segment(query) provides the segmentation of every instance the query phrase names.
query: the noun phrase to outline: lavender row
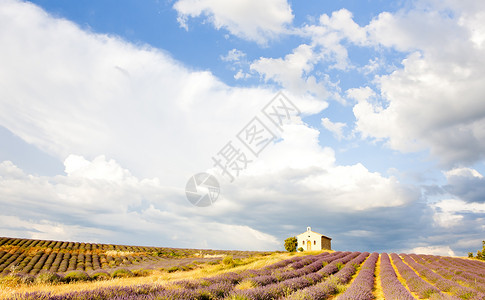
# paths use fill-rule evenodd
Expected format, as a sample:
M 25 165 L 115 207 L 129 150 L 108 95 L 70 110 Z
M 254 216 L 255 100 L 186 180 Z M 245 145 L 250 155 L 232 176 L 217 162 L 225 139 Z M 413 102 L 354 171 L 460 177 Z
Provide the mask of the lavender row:
M 268 268 L 275 274 L 268 274 L 266 269 L 264 273 L 268 275 L 264 275 L 255 276 L 261 270 L 252 270 L 241 272 L 242 273 L 229 272 L 199 280 L 181 280 L 172 283 L 172 287 L 189 290 L 196 290 L 208 287 L 215 284 L 220 284 L 234 286 L 244 280 L 250 281 L 253 284 L 259 286 L 264 286 L 288 279 L 305 275 L 319 270 L 323 266 L 325 261 L 330 261 L 346 254 L 343 252 L 337 252 L 330 255 L 327 253 L 316 255 L 311 255 L 300 257 L 303 259 L 296 260 L 290 259 L 293 263 L 298 262 L 302 262 L 302 264 L 296 265 L 301 267 L 300 269 L 292 270 L 282 267 L 276 269 Z M 309 265 L 304 265 L 312 261 L 314 262 Z M 285 262 L 287 266 L 292 264 Z
M 485 278 L 483 274 L 485 273 L 485 267 L 480 268 L 476 267 L 471 264 L 462 262 L 464 259 L 455 258 L 451 258 L 447 259 L 445 258 L 441 260 L 450 263 L 446 266 L 450 266 L 454 271 L 458 275 L 462 278 L 467 280 L 478 284 L 484 286 L 485 284 Z
M 480 293 L 474 290 L 467 287 L 462 286 L 455 282 L 445 278 L 434 272 L 426 266 L 422 265 L 415 261 L 413 255 L 407 255 L 403 254 L 404 261 L 410 265 L 414 269 L 422 276 L 427 280 L 432 283 L 443 292 L 450 292 L 459 297 L 466 299 L 473 297 L 473 299 L 478 299 Z
M 441 292 L 435 287 L 418 276 L 414 270 L 404 263 L 401 259 L 396 253 L 392 253 L 391 257 L 398 271 L 405 280 L 407 284 L 411 291 L 417 294 L 422 298 L 427 298 L 431 297 L 434 293 L 441 294 Z
M 342 269 L 338 271 L 335 275 L 341 284 L 346 284 L 351 280 L 357 269 L 362 263 L 369 255 L 369 253 L 368 252 L 364 252 L 359 255 L 346 264 Z
M 365 261 L 360 270 L 357 276 L 351 284 L 342 295 L 337 298 L 339 300 L 351 300 L 355 299 L 364 300 L 370 300 L 375 299 L 372 292 L 374 285 L 374 276 L 376 264 L 379 257 L 379 253 L 372 253 Z
M 485 275 L 484 271 L 485 267 L 485 263 L 484 262 L 465 259 L 459 258 L 445 257 L 441 259 L 443 259 L 446 261 L 450 262 L 452 264 L 456 267 L 460 267 L 463 271 L 466 271 L 470 273 L 473 273 L 479 277 L 485 279 Z
M 326 257 L 321 258 L 313 263 L 300 269 L 288 271 L 286 272 L 274 275 L 262 276 L 250 279 L 250 281 L 262 287 L 263 286 L 273 285 L 281 283 L 283 285 L 297 286 L 301 288 L 305 287 L 321 280 L 329 271 L 322 272 L 325 268 L 329 269 L 329 267 L 333 266 L 346 257 L 350 258 L 355 254 L 348 252 L 340 252 L 330 258 Z M 327 264 L 329 260 L 332 263 Z M 272 287 L 278 289 L 280 287 Z M 306 283 L 311 283 L 307 285 Z
M 308 259 L 301 261 L 297 264 L 291 264 L 298 268 L 288 270 L 281 272 L 273 271 L 273 274 L 262 275 L 250 278 L 250 281 L 254 284 L 259 286 L 263 286 L 285 280 L 309 274 L 317 271 L 322 268 L 324 264 L 327 260 L 331 260 L 335 257 L 339 257 L 340 253 L 329 257 L 329 255 L 318 255 L 311 258 L 313 259 Z M 248 273 L 242 273 L 241 276 L 247 277 Z
M 88 291 L 66 293 L 61 295 L 56 295 L 46 292 L 34 292 L 22 294 L 16 294 L 12 296 L 11 300 L 33 300 L 37 299 L 48 300 L 97 300 L 120 299 L 126 300 L 131 299 L 135 300 L 148 299 L 155 299 L 163 294 L 167 294 L 167 290 L 163 287 L 158 285 L 138 285 L 140 286 L 120 287 L 100 288 Z
M 481 292 L 483 294 L 485 291 L 485 284 L 482 282 L 480 277 L 474 276 L 470 273 L 459 270 L 455 270 L 451 264 L 438 258 L 434 260 L 426 260 L 427 266 L 434 271 L 439 274 L 443 277 L 452 281 L 458 284 L 462 284 L 463 282 L 470 287 Z M 430 263 L 427 261 L 433 261 Z
M 327 255 L 329 253 L 325 253 L 318 255 L 311 255 L 291 258 L 283 261 L 283 263 L 277 263 L 266 267 L 260 270 L 250 270 L 239 273 L 229 272 L 199 280 L 182 280 L 171 283 L 174 287 L 193 290 L 209 286 L 215 284 L 224 284 L 235 285 L 246 278 L 251 278 L 252 283 L 259 285 L 265 285 L 276 282 L 282 279 L 271 273 L 282 274 L 278 273 L 281 270 L 287 270 L 292 265 L 297 262 L 301 262 L 300 266 L 304 266 L 304 265 Z M 283 274 L 289 274 L 296 271 L 285 271 Z M 266 274 L 264 275 L 257 275 L 259 274 Z
M 326 299 L 330 296 L 336 293 L 337 289 L 337 285 L 340 283 L 338 277 L 329 275 L 342 271 L 343 268 L 339 271 L 339 266 L 347 265 L 357 261 L 356 258 L 362 255 L 360 252 L 352 252 L 341 258 L 336 259 L 331 262 L 318 272 L 312 274 L 317 281 L 329 276 L 330 278 L 324 281 L 317 284 L 312 285 L 308 285 L 308 287 L 303 287 L 286 297 L 286 299 Z
M 392 299 L 411 300 L 415 299 L 409 291 L 403 286 L 399 280 L 391 263 L 389 257 L 387 253 L 383 253 L 381 256 L 380 274 L 382 289 L 386 299 Z
M 329 256 L 333 256 L 335 253 L 330 254 L 327 252 L 317 255 L 309 255 L 296 257 L 279 262 L 276 263 L 258 270 L 248 270 L 241 273 L 242 276 L 247 277 L 254 277 L 274 274 L 275 273 L 285 271 L 289 269 L 297 269 L 314 262 L 322 257 Z
M 236 290 L 230 295 L 235 298 L 239 298 L 251 300 L 255 300 L 276 299 L 287 296 L 296 291 L 312 286 L 312 287 L 326 276 L 338 271 L 337 265 L 346 263 L 360 254 L 357 252 L 352 253 L 350 252 L 343 252 L 333 256 L 338 258 L 334 259 L 328 264 L 317 272 L 310 273 L 278 282 L 250 289 L 242 290 Z M 322 261 L 318 261 L 322 267 Z M 346 256 L 341 257 L 342 255 Z
M 451 261 L 442 257 L 436 256 L 425 255 L 421 255 L 417 257 L 425 256 L 424 263 L 432 267 L 433 270 L 438 271 L 445 277 L 452 280 L 460 280 L 465 281 L 470 284 L 478 283 L 479 286 L 485 284 L 485 279 L 481 276 L 475 273 L 485 273 L 485 267 L 478 270 L 474 272 L 470 269 L 464 269 Z M 417 261 L 421 263 L 423 262 Z
M 460 274 L 464 274 L 464 277 L 469 277 L 472 279 L 485 283 L 485 263 L 477 261 L 475 261 L 459 258 L 444 257 L 428 255 L 421 255 L 426 258 L 425 261 L 429 263 L 438 264 L 442 267 L 452 269 L 455 273 Z
M 455 273 L 460 274 L 462 277 L 474 280 L 485 283 L 485 278 L 483 274 L 485 269 L 485 267 L 478 267 L 473 264 L 472 261 L 459 258 L 443 257 L 439 259 L 444 265 L 448 266 L 454 270 L 455 270 Z

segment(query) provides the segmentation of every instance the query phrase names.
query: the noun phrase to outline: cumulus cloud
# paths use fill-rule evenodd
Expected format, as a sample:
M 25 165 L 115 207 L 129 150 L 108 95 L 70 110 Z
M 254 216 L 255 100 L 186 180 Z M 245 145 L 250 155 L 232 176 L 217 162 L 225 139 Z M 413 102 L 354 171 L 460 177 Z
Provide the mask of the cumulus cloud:
M 178 20 L 182 27 L 188 28 L 187 22 L 189 17 L 193 18 L 203 16 L 218 29 L 224 28 L 234 35 L 249 40 L 255 41 L 260 44 L 265 44 L 270 40 L 287 31 L 286 26 L 292 22 L 293 17 L 290 5 L 284 0 L 266 0 L 262 1 L 256 0 L 239 0 L 235 1 L 215 0 L 178 0 L 173 7 L 178 13 Z
M 415 200 L 416 194 L 402 186 L 394 179 L 370 172 L 361 165 L 337 167 L 332 149 L 318 147 L 317 136 L 318 132 L 303 125 L 295 125 L 286 128 L 281 137 L 285 140 L 266 150 L 261 157 L 232 184 L 222 182 L 222 196 L 212 208 L 206 210 L 192 206 L 186 199 L 183 189 L 164 185 L 156 178 L 138 178 L 113 160 L 100 156 L 90 161 L 81 156 L 71 155 L 64 162 L 68 174 L 50 177 L 36 176 L 24 172 L 9 161 L 0 163 L 0 188 L 2 211 L 1 230 L 12 235 L 38 238 L 92 241 L 132 242 L 154 245 L 175 245 L 181 247 L 200 247 L 246 249 L 280 249 L 282 239 L 289 231 L 280 232 L 280 224 L 293 225 L 301 224 L 298 215 L 307 214 L 304 223 L 322 224 L 321 215 L 328 215 L 326 232 L 336 232 L 330 225 L 333 217 L 342 213 L 357 216 L 368 210 L 404 206 Z M 311 212 L 306 211 L 308 207 L 312 207 Z
M 245 187 L 233 191 L 239 198 L 252 203 L 266 193 L 265 202 L 279 203 L 280 210 L 294 210 L 296 201 L 302 208 L 311 206 L 316 211 L 361 211 L 376 208 L 402 206 L 416 200 L 416 191 L 399 183 L 397 179 L 393 177 L 387 178 L 376 172 L 371 172 L 361 164 L 342 166 L 336 164 L 334 151 L 330 148 L 320 146 L 318 142 L 319 131 L 301 124 L 286 125 L 281 137 L 283 141 L 264 151 L 259 159 L 252 163 L 242 178 L 237 180 Z
M 271 80 L 279 84 L 286 89 L 298 95 L 305 94 L 310 94 L 322 99 L 327 99 L 330 94 L 326 86 L 329 83 L 324 79 L 319 81 L 315 76 L 309 74 L 314 68 L 318 60 L 317 55 L 309 45 L 303 44 L 293 50 L 293 53 L 287 55 L 283 58 L 261 58 L 255 61 L 250 65 L 250 69 L 257 72 L 267 81 Z
M 361 45 L 367 44 L 367 34 L 366 30 L 353 21 L 353 17 L 351 12 L 345 9 L 333 12 L 330 16 L 326 14 L 322 14 L 319 19 L 319 23 L 315 25 L 307 25 L 297 31 L 303 36 L 311 39 L 311 45 L 318 54 L 320 60 L 331 63 L 330 68 L 345 70 L 352 67 L 349 58 L 348 52 L 345 44 L 350 43 Z
M 343 229 L 331 220 L 340 217 L 354 218 L 373 210 L 405 207 L 416 200 L 418 192 L 399 184 L 395 178 L 387 178 L 377 173 L 370 172 L 360 164 L 345 166 L 336 165 L 333 150 L 318 145 L 318 131 L 301 124 L 285 125 L 280 141 L 265 150 L 234 183 L 229 184 L 221 180 L 222 194 L 214 206 L 206 210 L 191 206 L 186 199 L 182 188 L 163 185 L 157 178 L 138 178 L 114 160 L 101 156 L 90 160 L 78 155 L 70 155 L 64 162 L 67 174 L 50 177 L 35 176 L 25 173 L 10 162 L 3 162 L 0 166 L 0 187 L 2 214 L 8 222 L 2 223 L 2 229 L 18 236 L 39 237 L 55 239 L 57 234 L 65 239 L 96 240 L 166 245 L 176 245 L 182 247 L 199 247 L 250 249 L 280 249 L 282 239 L 288 234 L 288 230 L 281 231 L 281 224 L 295 227 L 295 231 L 311 223 L 325 225 L 325 233 L 335 233 Z M 220 240 L 221 235 L 232 237 Z M 23 211 L 22 216 L 17 215 L 17 211 Z M 307 215 L 302 221 L 300 215 Z
M 453 15 L 443 13 L 439 10 L 422 9 L 418 7 L 407 11 L 401 11 L 395 14 L 382 13 L 366 27 L 372 43 L 409 53 L 402 63 L 403 67 L 387 75 L 383 75 L 377 78 L 383 103 L 359 102 L 354 108 L 354 113 L 357 119 L 356 127 L 364 136 L 387 140 L 390 147 L 402 151 L 416 151 L 428 149 L 444 166 L 453 166 L 473 163 L 482 159 L 485 148 L 484 138 L 485 110 L 481 96 L 485 91 L 482 83 L 485 77 L 484 68 L 484 49 L 478 41 L 483 33 L 483 26 L 477 26 L 479 17 L 485 10 L 478 6 L 476 11 L 462 11 L 456 8 Z M 465 22 L 465 16 L 470 18 L 474 22 Z M 458 5 L 450 5 L 447 9 L 454 9 Z
M 193 212 L 182 190 L 164 186 L 156 179 L 137 179 L 113 160 L 108 160 L 101 156 L 89 161 L 79 156 L 69 156 L 64 163 L 70 171 L 66 176 L 42 177 L 25 174 L 10 162 L 6 161 L 0 164 L 0 191 L 2 208 L 0 225 L 1 231 L 14 236 L 26 236 L 32 238 L 77 240 L 88 241 L 107 241 L 149 243 L 153 245 L 174 245 L 197 248 L 208 247 L 239 249 L 278 249 L 279 243 L 274 236 L 254 229 L 248 226 L 223 223 L 214 220 L 193 218 Z M 228 237 L 221 240 L 221 236 Z
M 189 70 L 162 51 L 148 46 L 135 46 L 116 37 L 86 32 L 67 20 L 53 18 L 33 4 L 13 1 L 2 1 L 0 13 L 0 42 L 3 46 L 0 50 L 0 76 L 5 84 L 0 93 L 0 124 L 28 143 L 37 147 L 62 161 L 72 154 L 79 154 L 91 159 L 103 153 L 119 162 L 138 176 L 156 177 L 168 184 L 183 185 L 189 176 L 212 165 L 210 158 L 224 141 L 236 133 L 261 107 L 263 102 L 273 98 L 275 91 L 262 88 L 233 88 L 224 84 L 207 71 Z M 307 97 L 300 101 L 297 95 L 291 99 L 300 106 L 301 112 L 314 113 L 324 108 L 318 101 Z
M 436 225 L 445 228 L 457 230 L 469 228 L 483 228 L 483 225 L 478 225 L 483 221 L 481 217 L 479 217 L 485 213 L 485 203 L 468 203 L 460 199 L 444 199 L 432 204 L 431 206 L 434 211 L 434 216 L 433 218 Z
M 473 169 L 467 168 L 457 168 L 449 171 L 445 173 L 447 180 L 447 185 L 444 186 L 445 191 L 469 203 L 485 203 L 485 180 L 482 174 L 477 171 Z
M 329 121 L 331 120 L 327 118 L 323 118 L 321 119 L 322 125 L 323 127 L 333 133 L 336 138 L 340 140 L 345 137 L 343 132 L 344 128 L 348 125 L 345 123 L 339 122 L 335 122 Z
M 485 63 L 484 55 L 485 27 L 483 23 L 485 12 L 483 5 L 453 1 L 426 1 L 393 13 L 383 12 L 364 26 L 359 26 L 353 19 L 352 13 L 344 9 L 320 16 L 318 24 L 304 26 L 295 31 L 301 36 L 310 39 L 309 43 L 298 46 L 289 54 L 280 58 L 260 58 L 250 66 L 265 78 L 300 92 L 304 90 L 320 95 L 323 90 L 315 90 L 313 70 L 317 64 L 328 63 L 330 69 L 347 70 L 353 68 L 347 49 L 349 45 L 367 48 L 385 49 L 405 56 L 400 66 L 383 66 L 384 62 L 375 57 L 360 69 L 367 73 L 380 69 L 388 72 L 375 77 L 376 92 L 364 101 L 359 101 L 354 105 L 355 127 L 362 137 L 386 141 L 390 148 L 404 152 L 410 152 L 427 150 L 445 167 L 468 165 L 483 159 L 485 151 L 485 106 L 481 100 L 484 93 Z M 348 92 L 357 92 L 354 88 Z
M 247 55 L 242 51 L 238 50 L 234 48 L 234 49 L 228 51 L 228 52 L 225 56 L 221 56 L 221 58 L 223 61 L 232 62 L 238 62 Z
M 453 250 L 448 246 L 425 246 L 421 247 L 416 247 L 408 251 L 408 252 L 412 253 L 421 254 L 433 255 L 448 256 L 455 256 L 455 254 Z

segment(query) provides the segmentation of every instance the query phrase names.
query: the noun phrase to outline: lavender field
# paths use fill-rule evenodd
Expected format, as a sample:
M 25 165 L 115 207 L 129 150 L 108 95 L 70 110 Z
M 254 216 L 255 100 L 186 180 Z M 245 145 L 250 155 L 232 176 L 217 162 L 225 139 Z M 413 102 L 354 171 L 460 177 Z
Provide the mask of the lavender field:
M 278 299 L 405 299 L 485 299 L 485 263 L 475 260 L 427 255 L 386 253 L 350 252 L 337 251 L 306 255 L 288 255 L 289 258 L 258 268 L 241 269 L 235 268 L 225 269 L 217 274 L 192 280 L 189 275 L 183 279 L 168 281 L 163 284 L 142 284 L 106 287 L 60 293 L 39 291 L 10 294 L 9 299 L 165 299 L 259 299 L 263 300 Z

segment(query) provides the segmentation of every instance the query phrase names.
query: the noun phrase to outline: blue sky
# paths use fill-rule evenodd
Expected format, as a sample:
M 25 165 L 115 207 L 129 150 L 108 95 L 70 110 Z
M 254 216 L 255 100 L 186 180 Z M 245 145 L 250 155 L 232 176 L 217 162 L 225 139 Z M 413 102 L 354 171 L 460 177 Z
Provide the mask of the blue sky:
M 31 1 L 1 0 L 0 5 L 0 201 L 0 236 L 199 248 L 270 250 L 283 249 L 283 240 L 310 227 L 332 238 L 336 250 L 392 251 L 458 255 L 478 249 L 485 235 L 484 157 L 485 149 L 485 54 L 485 5 L 472 1 L 435 0 L 415 1 L 332 1 L 240 0 L 229 2 L 221 0 L 125 1 Z M 243 151 L 236 135 L 255 117 L 268 122 L 261 110 L 280 90 L 301 111 L 280 128 L 268 126 L 278 137 L 256 157 L 246 153 L 251 162 L 231 181 L 212 161 L 230 140 Z M 184 188 L 189 177 L 201 171 L 215 174 L 221 185 L 221 195 L 213 206 L 203 208 L 192 206 L 185 196 Z

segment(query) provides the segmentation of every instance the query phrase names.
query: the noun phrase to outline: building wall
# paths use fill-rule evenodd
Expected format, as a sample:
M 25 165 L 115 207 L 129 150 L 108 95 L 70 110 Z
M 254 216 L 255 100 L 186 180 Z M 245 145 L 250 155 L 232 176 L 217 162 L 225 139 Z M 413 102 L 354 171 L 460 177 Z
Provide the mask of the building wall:
M 307 251 L 308 247 L 308 242 L 312 243 L 311 244 L 311 250 L 319 250 L 326 249 L 330 250 L 331 248 L 331 240 L 315 232 L 311 231 L 311 228 L 307 228 L 307 231 L 303 233 L 296 236 L 297 240 L 297 249 L 301 247 L 302 247 L 304 251 Z
M 321 241 L 322 243 L 321 236 L 313 232 L 306 232 L 297 236 L 297 239 L 298 243 L 297 248 L 303 247 L 304 251 L 307 251 L 308 247 L 308 243 L 311 243 L 311 250 L 320 250 L 322 246 Z
M 326 249 L 331 250 L 331 240 L 324 237 L 321 237 L 321 241 L 322 249 Z

